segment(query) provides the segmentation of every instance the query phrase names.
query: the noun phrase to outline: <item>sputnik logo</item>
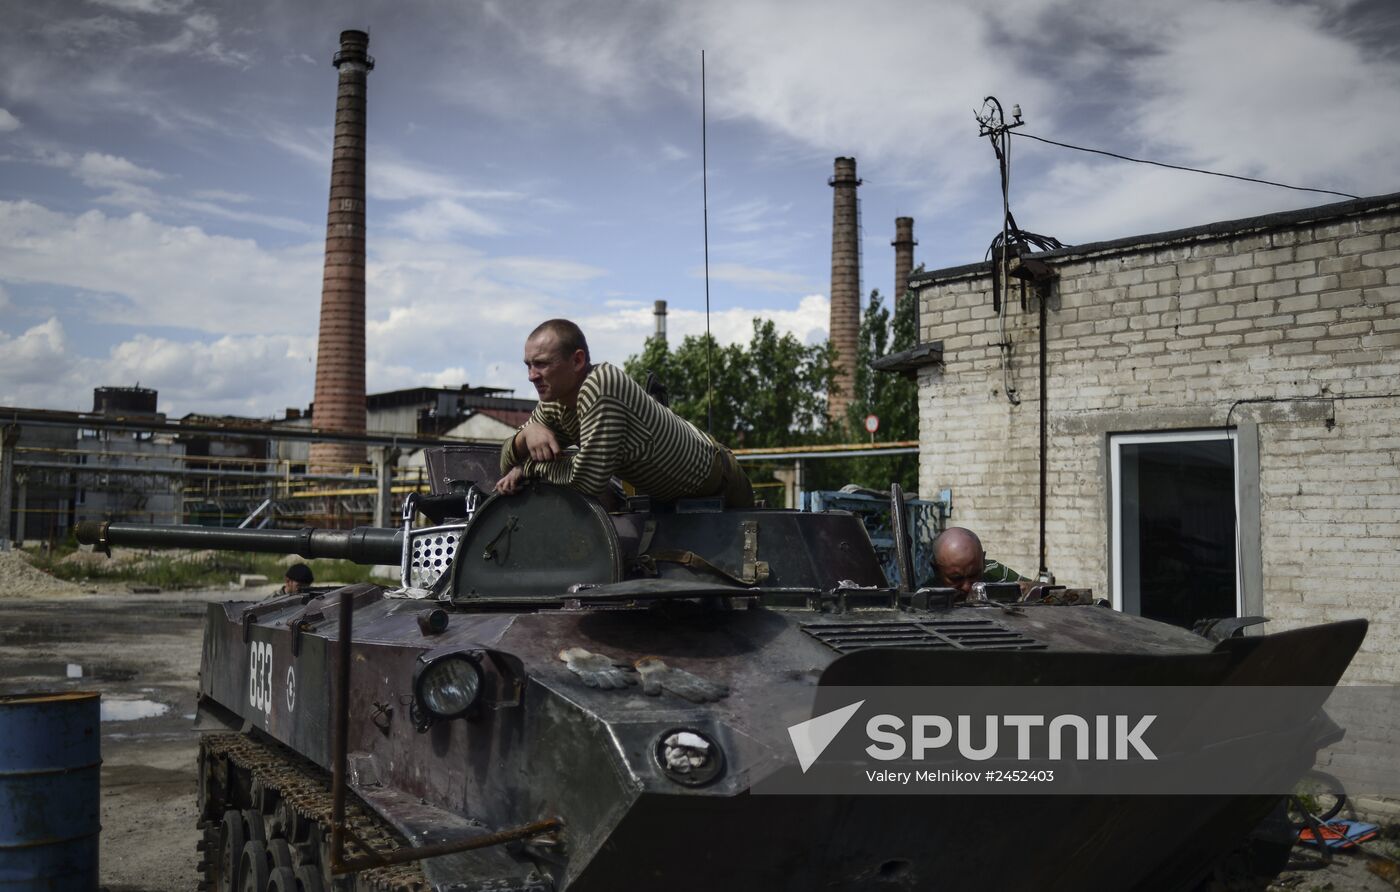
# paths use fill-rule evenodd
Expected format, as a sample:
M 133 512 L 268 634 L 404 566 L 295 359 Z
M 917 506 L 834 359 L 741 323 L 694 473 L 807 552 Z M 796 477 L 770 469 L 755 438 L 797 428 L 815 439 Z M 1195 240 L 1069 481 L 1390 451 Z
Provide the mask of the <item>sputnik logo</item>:
M 851 704 L 789 727 L 788 732 L 798 758 L 801 770 L 804 774 L 849 721 L 866 700 L 861 700 Z

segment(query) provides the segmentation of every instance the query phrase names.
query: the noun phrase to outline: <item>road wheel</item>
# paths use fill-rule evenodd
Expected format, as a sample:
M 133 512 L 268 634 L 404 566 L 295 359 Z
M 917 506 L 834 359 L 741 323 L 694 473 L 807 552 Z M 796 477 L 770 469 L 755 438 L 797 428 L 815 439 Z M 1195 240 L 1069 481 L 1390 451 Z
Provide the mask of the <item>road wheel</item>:
M 265 820 L 262 813 L 255 808 L 244 809 L 242 813 L 244 821 L 247 841 L 253 841 L 266 842 L 267 837 Z
M 325 887 L 320 870 L 310 865 L 304 865 L 297 868 L 295 872 L 296 879 L 300 885 L 300 892 L 325 892 Z
M 272 871 L 265 892 L 299 892 L 298 880 L 293 870 L 287 867 L 279 867 Z
M 267 846 L 272 869 L 286 868 L 290 869 L 295 867 L 295 861 L 290 847 L 285 839 L 275 838 L 268 841 Z
M 243 850 L 240 865 L 240 883 L 237 892 L 266 892 L 270 874 L 270 865 L 266 844 L 256 839 L 246 843 Z
M 246 833 L 241 813 L 231 809 L 224 813 L 219 834 L 220 844 L 216 867 L 216 874 L 210 887 L 218 892 L 239 892 L 239 864 L 246 841 Z

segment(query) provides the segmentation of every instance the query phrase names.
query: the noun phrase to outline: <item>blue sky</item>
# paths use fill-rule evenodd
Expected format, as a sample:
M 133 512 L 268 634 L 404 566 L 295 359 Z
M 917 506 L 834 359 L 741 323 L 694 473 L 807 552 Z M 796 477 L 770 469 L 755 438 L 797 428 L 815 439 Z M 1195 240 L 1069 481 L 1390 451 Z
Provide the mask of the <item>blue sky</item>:
M 585 326 L 599 358 L 621 362 L 650 333 L 652 300 L 669 300 L 673 337 L 703 331 L 699 50 L 706 50 L 709 109 L 711 292 L 716 334 L 742 340 L 757 314 L 811 342 L 826 337 L 832 157 L 856 155 L 862 178 L 864 287 L 891 291 L 893 218 L 915 216 L 916 260 L 934 268 L 979 260 L 1000 224 L 996 165 L 972 118 L 987 93 L 1023 107 L 1028 133 L 1143 157 L 1367 195 L 1400 191 L 1400 9 L 1386 0 L 1190 0 L 1132 3 L 1092 0 L 866 2 L 719 0 L 548 2 L 202 2 L 198 0 L 0 0 L 8 26 L 0 35 L 0 404 L 86 409 L 94 385 L 156 386 L 163 411 L 270 415 L 311 400 L 336 74 L 330 63 L 342 27 L 368 29 L 377 67 L 369 76 L 368 385 L 374 391 L 421 385 L 493 384 L 527 390 L 519 364 L 521 338 L 540 319 L 567 314 Z M 1011 206 L 1022 227 L 1075 244 L 1323 203 L 1330 198 L 1128 164 L 1016 139 Z

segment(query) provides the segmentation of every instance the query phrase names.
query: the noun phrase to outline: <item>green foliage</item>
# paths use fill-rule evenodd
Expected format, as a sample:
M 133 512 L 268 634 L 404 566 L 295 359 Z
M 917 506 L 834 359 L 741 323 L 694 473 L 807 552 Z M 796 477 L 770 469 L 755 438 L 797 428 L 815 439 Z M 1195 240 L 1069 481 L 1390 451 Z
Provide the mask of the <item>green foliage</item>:
M 673 351 L 664 340 L 649 338 L 641 355 L 629 357 L 623 367 L 632 378 L 645 385 L 648 370 L 655 372 L 667 388 L 672 409 L 704 431 L 707 427 L 706 384 L 706 345 L 712 350 L 713 434 L 718 441 L 733 448 L 775 447 L 810 444 L 828 439 L 825 411 L 826 392 L 833 375 L 833 352 L 828 345 L 804 345 L 790 334 L 778 335 L 773 321 L 755 318 L 750 344 L 722 347 L 707 337 L 688 336 Z
M 852 402 L 846 417 L 831 425 L 826 418 L 826 395 L 834 376 L 835 351 L 829 344 L 805 346 L 790 334 L 779 336 L 773 322 L 754 318 L 754 333 L 748 345 L 721 347 L 710 341 L 713 352 L 713 434 L 718 441 L 735 448 L 778 447 L 836 443 L 861 443 L 870 440 L 862 422 L 872 412 L 881 420 L 876 442 L 918 440 L 917 383 L 901 375 L 872 371 L 870 361 L 917 345 L 917 301 L 911 296 L 898 302 L 893 314 L 874 291 L 862 316 Z M 649 339 L 642 353 L 625 362 L 626 373 L 644 385 L 648 369 L 656 373 L 668 389 L 671 408 L 701 429 L 706 429 L 706 338 L 690 336 L 673 350 L 664 340 Z M 917 455 L 815 460 L 806 463 L 806 484 L 808 489 L 837 489 L 850 482 L 884 491 L 895 480 L 909 492 L 917 491 Z M 767 479 L 767 471 L 748 465 L 751 480 Z
M 867 442 L 870 438 L 864 427 L 864 418 L 873 413 L 880 421 L 875 443 L 918 440 L 917 383 L 901 374 L 875 371 L 869 366 L 873 360 L 892 353 L 911 349 L 917 342 L 917 302 L 911 295 L 897 302 L 893 313 L 884 306 L 879 291 L 875 290 L 862 314 L 852 398 L 844 425 L 846 442 Z M 887 490 L 891 482 L 897 482 L 908 492 L 918 491 L 917 455 L 859 458 L 843 463 L 842 470 L 848 481 L 879 490 Z

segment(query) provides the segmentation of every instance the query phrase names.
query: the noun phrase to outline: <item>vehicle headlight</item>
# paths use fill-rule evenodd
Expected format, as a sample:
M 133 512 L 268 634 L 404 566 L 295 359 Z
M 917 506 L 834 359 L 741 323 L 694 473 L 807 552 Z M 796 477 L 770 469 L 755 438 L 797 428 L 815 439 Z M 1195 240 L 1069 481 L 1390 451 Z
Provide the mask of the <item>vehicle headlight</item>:
M 723 772 L 725 763 L 723 751 L 711 736 L 693 728 L 675 728 L 662 733 L 653 747 L 653 754 L 659 768 L 669 779 L 686 786 L 703 786 L 715 780 Z
M 452 719 L 465 714 L 477 700 L 482 686 L 482 675 L 478 664 L 466 654 L 454 653 L 437 658 L 426 663 L 418 670 L 414 685 L 416 699 L 423 709 L 436 719 Z

